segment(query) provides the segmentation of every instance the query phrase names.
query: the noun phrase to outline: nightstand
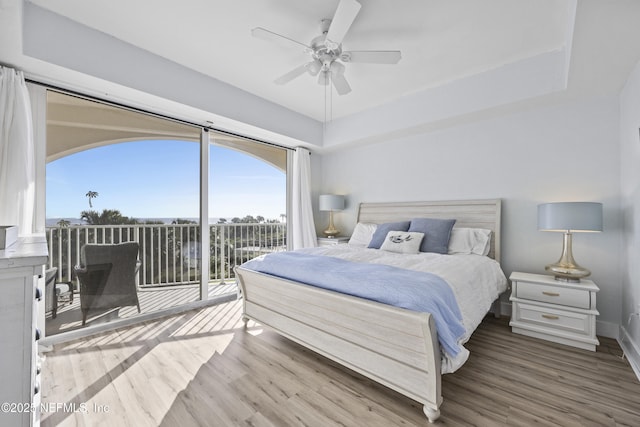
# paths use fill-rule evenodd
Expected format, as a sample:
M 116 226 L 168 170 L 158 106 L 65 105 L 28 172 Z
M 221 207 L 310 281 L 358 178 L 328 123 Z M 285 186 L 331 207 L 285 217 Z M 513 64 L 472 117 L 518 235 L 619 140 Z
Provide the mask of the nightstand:
M 318 237 L 317 239 L 317 243 L 319 247 L 332 246 L 332 245 L 343 244 L 347 244 L 350 239 L 350 237 L 346 236 L 348 237 L 334 237 L 330 238 L 326 237 Z
M 579 282 L 566 282 L 554 280 L 553 276 L 513 272 L 510 277 L 512 284 L 512 291 L 510 299 L 512 303 L 512 315 L 510 323 L 512 332 L 593 351 L 599 343 L 596 334 L 596 317 L 599 313 L 596 308 L 596 293 L 600 290 L 593 281 L 584 279 Z

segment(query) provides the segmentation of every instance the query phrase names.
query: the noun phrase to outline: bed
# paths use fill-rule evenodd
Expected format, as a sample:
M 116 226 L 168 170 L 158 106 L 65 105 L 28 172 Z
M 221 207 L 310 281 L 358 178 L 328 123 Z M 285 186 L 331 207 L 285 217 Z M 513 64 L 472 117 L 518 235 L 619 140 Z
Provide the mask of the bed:
M 438 338 L 434 314 L 409 310 L 308 285 L 239 266 L 235 270 L 243 300 L 243 321 L 251 319 L 306 347 L 390 388 L 422 404 L 424 413 L 431 423 L 439 417 L 442 402 L 441 379 L 444 358 Z M 483 303 L 475 303 L 475 319 L 469 327 L 465 319 L 465 325 L 468 329 L 464 342 L 489 310 L 501 291 L 506 290 L 506 280 L 499 267 L 500 249 L 501 200 L 493 199 L 437 202 L 363 203 L 359 207 L 357 222 L 379 224 L 424 217 L 456 220 L 454 227 L 491 230 L 487 256 L 469 255 L 467 257 L 486 258 L 500 272 L 496 290 L 485 294 Z M 358 251 L 346 245 L 336 245 L 332 248 L 318 248 L 323 255 L 349 257 Z M 439 259 L 453 260 L 456 256 L 440 255 Z M 472 282 L 474 277 L 460 278 L 453 280 Z M 362 249 L 363 253 L 373 253 L 377 249 Z M 494 312 L 498 311 L 498 304 L 494 304 Z

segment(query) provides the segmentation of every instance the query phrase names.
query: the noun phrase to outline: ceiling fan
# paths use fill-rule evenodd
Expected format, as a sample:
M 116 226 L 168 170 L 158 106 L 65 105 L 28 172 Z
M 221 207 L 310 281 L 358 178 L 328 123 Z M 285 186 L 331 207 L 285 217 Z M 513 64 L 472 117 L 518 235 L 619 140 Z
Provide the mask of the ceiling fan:
M 401 58 L 401 51 L 342 51 L 342 42 L 345 36 L 359 12 L 361 5 L 357 0 L 340 0 L 333 19 L 323 19 L 320 23 L 321 34 L 313 39 L 308 45 L 260 27 L 254 28 L 251 33 L 255 37 L 273 41 L 282 42 L 300 49 L 311 56 L 311 61 L 301 65 L 276 79 L 275 83 L 280 85 L 285 84 L 305 73 L 318 77 L 318 83 L 323 86 L 332 83 L 339 95 L 344 95 L 350 92 L 351 88 L 344 75 L 345 67 L 343 63 L 353 62 L 387 64 L 396 64 Z

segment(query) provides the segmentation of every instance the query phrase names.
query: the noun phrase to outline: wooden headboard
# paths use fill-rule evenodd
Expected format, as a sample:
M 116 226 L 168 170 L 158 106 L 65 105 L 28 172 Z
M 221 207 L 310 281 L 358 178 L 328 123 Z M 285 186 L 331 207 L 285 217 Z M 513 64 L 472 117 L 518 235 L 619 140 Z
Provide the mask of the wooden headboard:
M 501 220 L 501 199 L 496 199 L 483 200 L 439 201 L 368 203 L 361 203 L 359 207 L 358 222 L 379 224 L 389 222 L 408 220 L 419 217 L 424 217 L 448 219 L 456 219 L 455 227 L 483 228 L 492 230 L 491 248 L 488 256 L 500 262 Z

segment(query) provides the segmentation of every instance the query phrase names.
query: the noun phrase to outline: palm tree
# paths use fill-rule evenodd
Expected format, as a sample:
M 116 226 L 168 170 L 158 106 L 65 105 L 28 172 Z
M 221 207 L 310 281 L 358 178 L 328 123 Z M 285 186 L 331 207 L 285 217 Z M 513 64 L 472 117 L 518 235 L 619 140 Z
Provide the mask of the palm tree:
M 135 219 L 124 216 L 118 210 L 105 209 L 100 213 L 92 210 L 88 211 L 81 211 L 81 219 L 90 225 L 114 225 L 135 224 L 139 222 Z
M 92 208 L 92 199 L 98 197 L 98 192 L 92 191 L 88 191 L 85 196 L 89 199 L 89 207 Z
M 68 228 L 70 225 L 70 221 L 69 221 L 65 219 L 61 219 L 57 222 L 57 226 L 61 228 Z

